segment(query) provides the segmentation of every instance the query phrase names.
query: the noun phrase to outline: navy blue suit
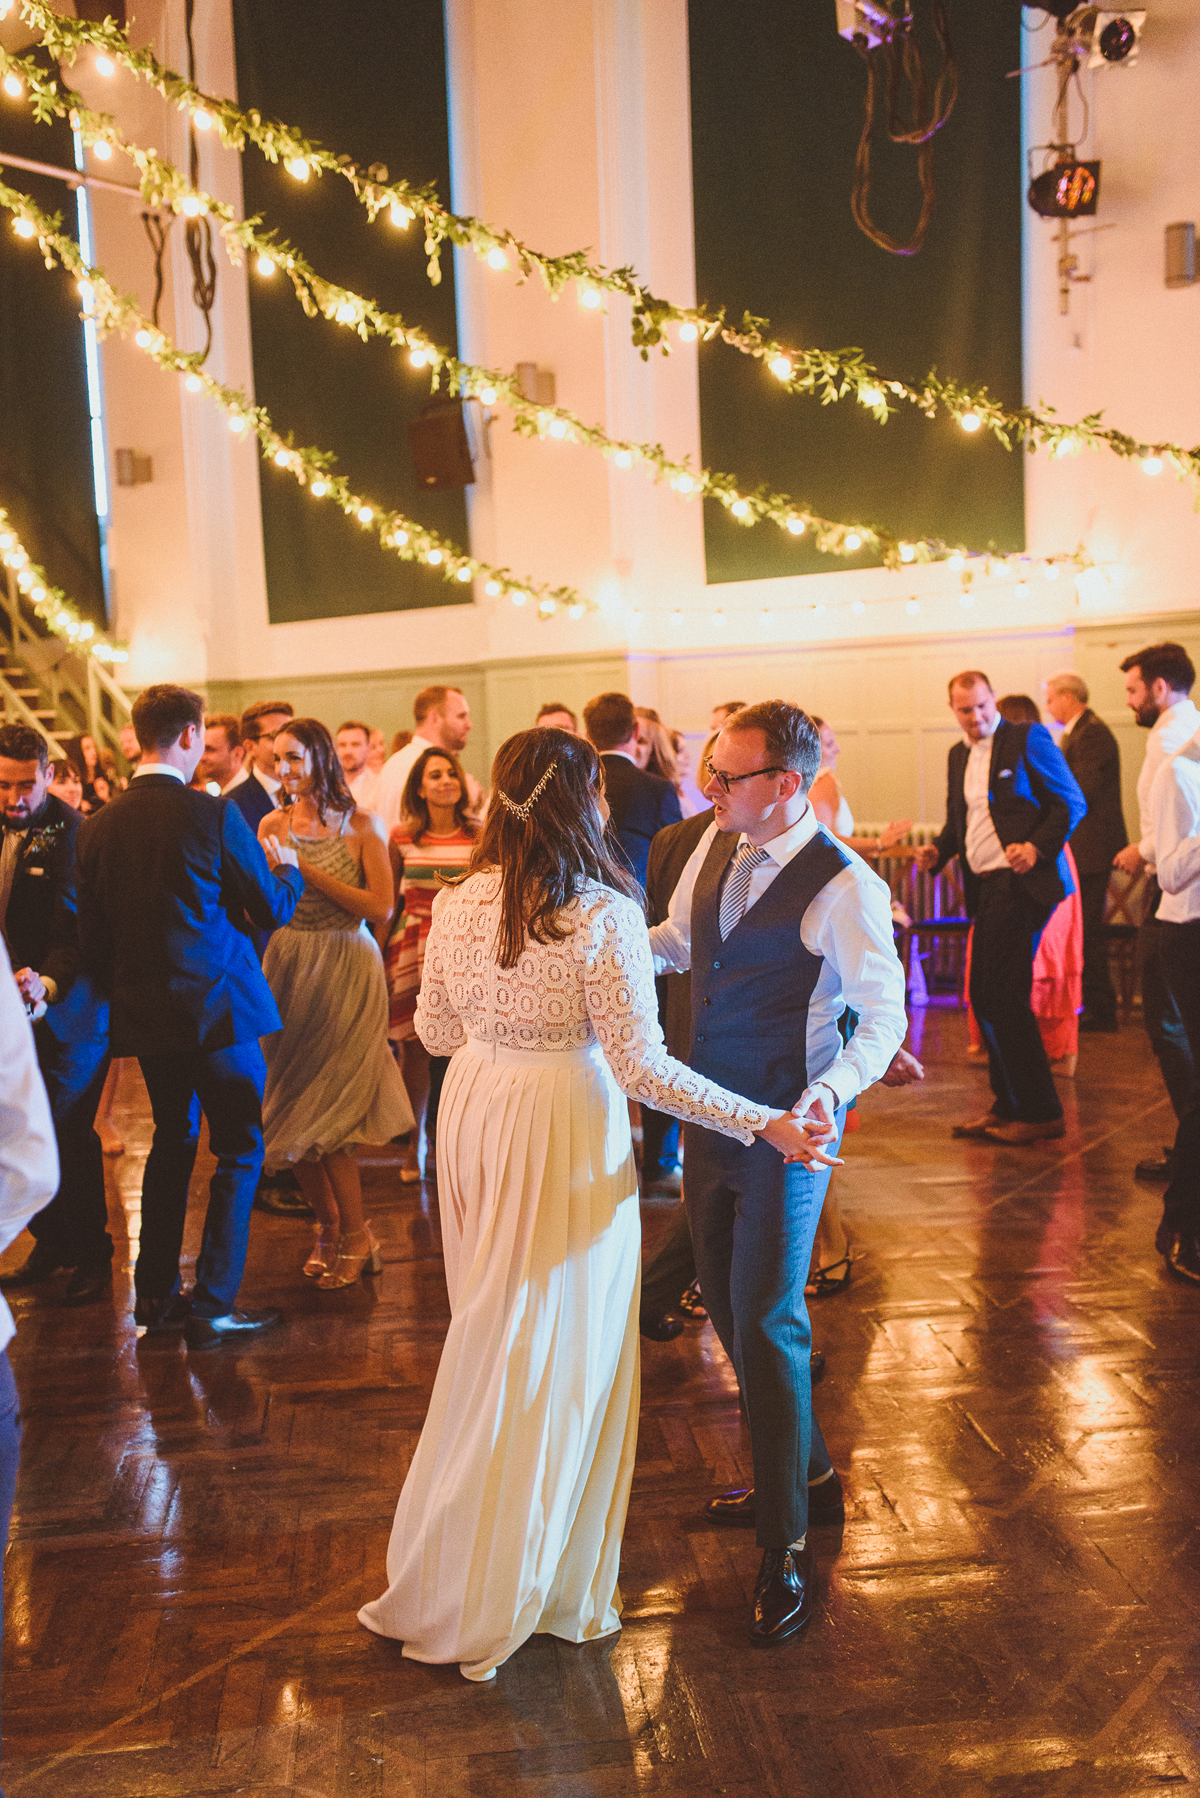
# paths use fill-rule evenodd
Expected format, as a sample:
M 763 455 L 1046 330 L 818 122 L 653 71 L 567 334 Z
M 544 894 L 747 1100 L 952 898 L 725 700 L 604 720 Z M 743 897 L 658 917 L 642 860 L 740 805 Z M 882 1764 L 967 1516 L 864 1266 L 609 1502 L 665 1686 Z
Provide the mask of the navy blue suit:
M 611 828 L 640 887 L 645 888 L 650 845 L 658 831 L 681 820 L 682 814 L 678 796 L 670 782 L 639 769 L 623 755 L 607 752 L 601 758 L 605 772 L 606 795 L 611 815 Z
M 989 811 L 1001 846 L 1030 842 L 1039 853 L 1033 869 L 1021 875 L 1007 869 L 978 876 L 969 866 L 966 851 L 967 811 L 965 777 L 970 751 L 965 743 L 956 743 L 949 753 L 946 822 L 938 838 L 936 869 L 958 855 L 967 910 L 974 919 L 970 997 L 987 1051 L 997 1120 L 1046 1123 L 1063 1116 L 1031 1002 L 1033 959 L 1043 930 L 1057 904 L 1075 889 L 1065 851 L 1066 841 L 1088 811 L 1085 798 L 1048 730 L 1039 723 L 1017 724 L 1002 719 L 993 734 L 989 767 Z
M 253 833 L 257 834 L 257 828 L 262 819 L 277 809 L 276 800 L 256 777 L 253 771 L 249 771 L 247 780 L 240 783 L 227 794 L 228 800 L 240 810 Z
M 77 848 L 80 941 L 83 961 L 109 999 L 112 1052 L 138 1057 L 151 1102 L 156 1130 L 143 1181 L 141 1239 L 134 1281 L 138 1298 L 158 1302 L 176 1293 L 188 1188 L 198 1143 L 197 1097 L 209 1124 L 211 1146 L 216 1159 L 193 1295 L 193 1310 L 205 1317 L 232 1311 L 244 1268 L 251 1205 L 263 1157 L 261 1106 L 265 1069 L 258 1038 L 280 1027 L 278 1010 L 241 922 L 244 914 L 261 930 L 287 923 L 303 890 L 303 877 L 293 868 L 274 873 L 240 810 L 229 801 L 190 789 L 166 773 L 143 775 L 81 827 Z
M 79 969 L 75 882 L 75 840 L 83 818 L 52 792 L 20 831 L 22 841 L 3 924 L 14 969 L 30 967 L 56 985 L 58 997 L 34 1027 L 38 1058 L 54 1121 L 61 1171 L 59 1192 L 28 1225 L 36 1241 L 62 1266 L 96 1267 L 112 1259 L 112 1241 L 108 1233 L 102 1152 L 93 1124 L 109 1063 L 108 1008 L 92 980 Z

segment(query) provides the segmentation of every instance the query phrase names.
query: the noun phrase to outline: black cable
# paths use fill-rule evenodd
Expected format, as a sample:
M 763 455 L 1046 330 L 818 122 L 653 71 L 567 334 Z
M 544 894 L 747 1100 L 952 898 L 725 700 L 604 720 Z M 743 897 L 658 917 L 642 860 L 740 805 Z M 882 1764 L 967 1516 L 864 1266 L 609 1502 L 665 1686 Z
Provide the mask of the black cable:
M 889 23 L 882 28 L 882 42 L 872 51 L 864 34 L 856 34 L 852 43 L 868 69 L 864 123 L 856 158 L 850 206 L 857 225 L 875 244 L 893 255 L 913 255 L 921 248 L 932 216 L 935 198 L 931 141 L 948 119 L 958 96 L 958 68 L 952 46 L 944 0 L 932 0 L 932 23 L 942 51 L 942 65 L 932 96 L 922 54 L 915 38 L 909 0 L 888 0 Z M 885 62 L 887 71 L 888 133 L 893 142 L 918 148 L 917 169 L 922 197 L 921 213 L 911 238 L 902 243 L 873 223 L 869 209 L 871 182 L 870 161 L 880 79 Z M 911 122 L 903 126 L 900 120 L 900 95 L 905 83 L 911 94 Z
M 216 295 L 217 269 L 213 252 L 211 222 L 206 215 L 200 218 L 188 219 L 185 228 L 185 245 L 193 276 L 193 300 L 203 317 L 205 325 L 205 342 L 201 363 L 207 359 L 212 343 L 212 314 Z M 194 87 L 196 80 L 196 63 L 193 36 L 195 0 L 185 0 L 185 30 L 187 50 L 189 83 Z M 192 189 L 197 191 L 199 184 L 199 162 L 198 139 L 194 122 L 189 122 L 189 178 Z
M 161 214 L 142 212 L 141 218 L 147 236 L 154 252 L 155 264 L 155 292 L 151 315 L 153 325 L 157 329 L 159 325 L 159 311 L 164 285 L 164 254 L 171 218 L 164 223 Z

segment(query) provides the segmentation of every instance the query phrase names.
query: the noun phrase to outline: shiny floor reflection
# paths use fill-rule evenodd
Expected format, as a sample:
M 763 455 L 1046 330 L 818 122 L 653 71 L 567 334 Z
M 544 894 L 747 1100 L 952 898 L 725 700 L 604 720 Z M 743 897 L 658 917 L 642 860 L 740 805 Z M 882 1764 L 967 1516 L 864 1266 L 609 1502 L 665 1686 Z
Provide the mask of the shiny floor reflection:
M 14 1298 L 26 1446 L 6 1579 L 4 1791 L 65 1798 L 396 1795 L 711 1793 L 839 1798 L 1112 1795 L 1200 1783 L 1200 1295 L 1168 1279 L 1152 1249 L 1160 1192 L 1132 1182 L 1132 1164 L 1170 1136 L 1170 1115 L 1139 1027 L 1085 1041 L 1077 1080 L 1062 1082 L 1068 1138 L 1024 1152 L 950 1140 L 949 1123 L 979 1113 L 985 1077 L 964 1059 L 964 1016 L 940 1010 L 924 1019 L 925 1088 L 869 1094 L 838 1185 L 859 1260 L 847 1292 L 813 1303 L 815 1338 L 829 1358 L 817 1408 L 848 1493 L 845 1532 L 821 1540 L 822 1602 L 807 1637 L 771 1655 L 750 1650 L 744 1624 L 758 1556 L 751 1535 L 708 1528 L 701 1507 L 713 1490 L 750 1474 L 730 1372 L 707 1326 L 644 1350 L 640 1456 L 622 1563 L 626 1626 L 614 1643 L 580 1650 L 535 1637 L 487 1688 L 412 1662 L 355 1625 L 356 1605 L 381 1588 L 390 1513 L 420 1426 L 447 1319 L 435 1200 L 401 1185 L 390 1153 L 364 1157 L 369 1209 L 387 1246 L 382 1279 L 321 1295 L 299 1277 L 306 1226 L 255 1213 L 245 1301 L 284 1305 L 288 1324 L 247 1353 L 187 1357 L 177 1340 L 136 1340 L 129 1314 L 129 1261 L 149 1125 L 137 1075 L 126 1077 L 116 1111 L 128 1152 L 108 1165 L 119 1268 L 114 1304 L 63 1311 L 54 1285 Z M 644 1213 L 648 1243 L 671 1219 L 657 1207 Z M 186 1253 L 197 1249 L 200 1217 L 193 1206 Z

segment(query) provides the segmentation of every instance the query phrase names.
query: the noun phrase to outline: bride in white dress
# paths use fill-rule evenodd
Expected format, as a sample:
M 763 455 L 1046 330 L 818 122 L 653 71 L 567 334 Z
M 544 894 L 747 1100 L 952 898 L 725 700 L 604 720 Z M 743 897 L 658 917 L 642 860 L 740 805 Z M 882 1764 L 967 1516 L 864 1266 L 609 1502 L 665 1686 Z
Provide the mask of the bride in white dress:
M 618 1564 L 635 1454 L 639 1397 L 638 1326 L 640 1222 L 626 1095 L 747 1142 L 759 1133 L 789 1159 L 827 1162 L 795 1122 L 702 1079 L 666 1053 L 659 1022 L 644 912 L 604 847 L 602 766 L 586 739 L 544 727 L 508 739 L 493 764 L 491 808 L 466 878 L 436 898 L 415 1024 L 430 1054 L 451 1055 L 438 1120 L 439 1193 L 451 1318 L 426 1421 L 400 1496 L 387 1555 L 388 1590 L 357 1614 L 369 1630 L 402 1641 L 405 1656 L 430 1663 L 459 1663 L 466 1678 L 485 1681 L 535 1631 L 579 1643 L 619 1628 Z

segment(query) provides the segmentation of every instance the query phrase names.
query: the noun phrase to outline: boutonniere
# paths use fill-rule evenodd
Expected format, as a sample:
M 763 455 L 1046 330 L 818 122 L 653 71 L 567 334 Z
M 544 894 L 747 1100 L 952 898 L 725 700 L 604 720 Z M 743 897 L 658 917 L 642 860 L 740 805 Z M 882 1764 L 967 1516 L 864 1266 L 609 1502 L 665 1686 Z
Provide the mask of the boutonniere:
M 43 856 L 51 852 L 66 828 L 61 820 L 43 826 L 30 833 L 27 841 L 26 858 Z

